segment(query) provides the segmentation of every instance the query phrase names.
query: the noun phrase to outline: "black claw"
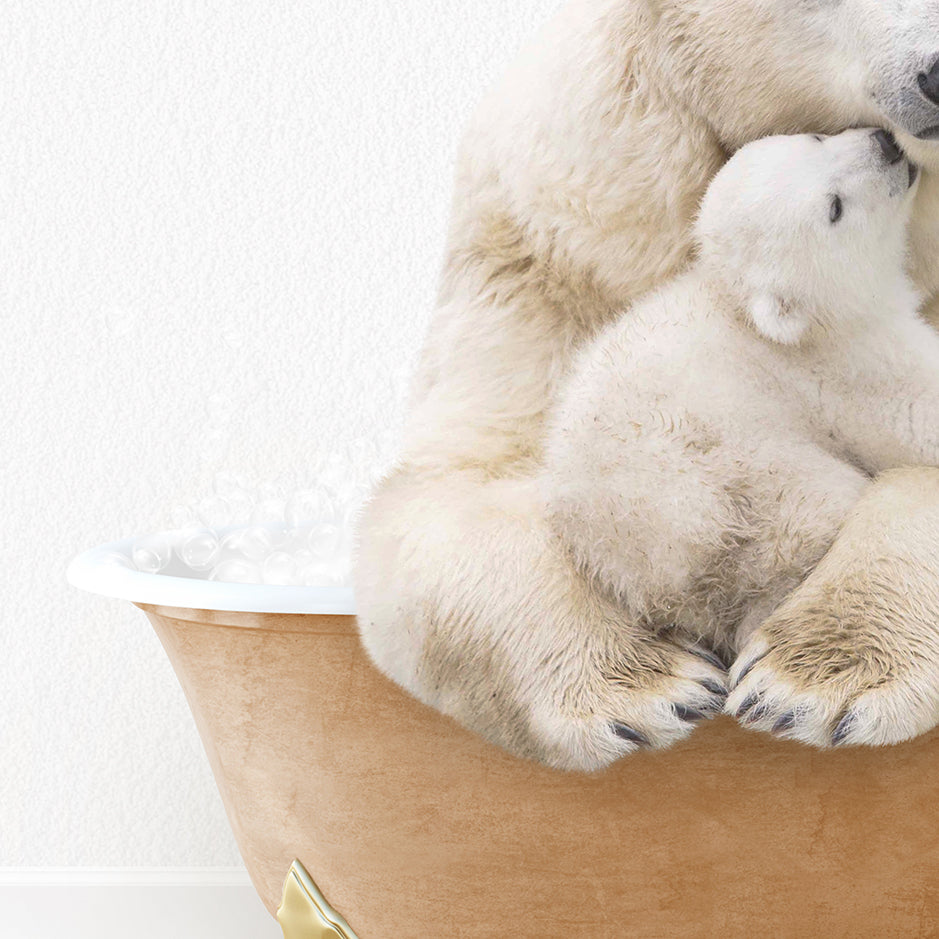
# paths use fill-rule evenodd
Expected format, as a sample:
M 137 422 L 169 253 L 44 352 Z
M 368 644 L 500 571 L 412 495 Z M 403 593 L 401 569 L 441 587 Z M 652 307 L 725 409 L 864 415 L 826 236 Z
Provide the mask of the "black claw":
M 785 714 L 777 720 L 772 729 L 772 733 L 782 733 L 791 729 L 795 724 L 796 720 L 794 712 L 790 711 Z
M 764 653 L 756 657 L 749 662 L 739 674 L 735 683 L 734 682 L 734 687 L 740 684 L 758 662 L 762 660 L 769 652 L 764 652 Z
M 712 693 L 721 697 L 727 697 L 728 691 L 725 686 L 713 679 L 702 679 L 697 682 Z
M 832 746 L 837 746 L 842 743 L 849 734 L 855 724 L 856 718 L 853 713 L 848 712 L 841 718 L 832 734 L 831 740 Z
M 769 705 L 762 703 L 752 709 L 746 716 L 746 723 L 755 723 L 763 719 L 769 712 Z
M 650 746 L 650 742 L 646 736 L 630 727 L 626 725 L 618 723 L 613 723 L 612 728 L 615 734 L 623 739 L 637 744 L 641 746 Z
M 745 699 L 734 714 L 735 718 L 740 719 L 744 717 L 748 711 L 756 705 L 759 700 L 759 694 L 754 693 L 745 698 Z
M 687 649 L 693 654 L 706 661 L 721 671 L 725 671 L 727 667 L 726 663 L 715 653 L 697 646 L 694 646 Z
M 698 709 L 705 713 L 709 717 L 713 716 L 722 712 L 725 700 L 727 700 L 723 697 L 709 700 L 698 705 Z
M 701 711 L 678 704 L 673 704 L 674 711 L 681 720 L 691 722 L 697 722 L 705 719 L 707 715 Z

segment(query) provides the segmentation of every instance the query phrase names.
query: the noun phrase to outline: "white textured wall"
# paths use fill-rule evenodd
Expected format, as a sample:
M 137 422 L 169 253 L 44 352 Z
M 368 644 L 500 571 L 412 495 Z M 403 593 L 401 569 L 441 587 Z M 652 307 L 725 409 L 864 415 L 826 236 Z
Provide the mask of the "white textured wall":
M 65 585 L 64 570 L 72 554 L 99 542 L 164 526 L 169 505 L 206 494 L 216 473 L 231 468 L 262 482 L 285 473 L 300 479 L 318 455 L 361 437 L 393 449 L 408 374 L 430 310 L 443 237 L 454 151 L 462 125 L 483 88 L 554 5 L 553 0 L 446 2 L 442 0 L 236 0 L 0 0 L 0 433 L 0 866 L 223 866 L 240 862 L 180 690 L 143 616 L 131 606 L 80 593 Z

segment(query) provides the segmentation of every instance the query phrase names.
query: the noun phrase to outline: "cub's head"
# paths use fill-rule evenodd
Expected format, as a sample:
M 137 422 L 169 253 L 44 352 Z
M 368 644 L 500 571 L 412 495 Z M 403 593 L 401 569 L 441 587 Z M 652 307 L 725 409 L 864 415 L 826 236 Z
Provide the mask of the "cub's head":
M 905 272 L 906 231 L 919 173 L 886 132 L 869 128 L 850 130 L 836 136 L 805 135 L 768 137 L 745 146 L 734 155 L 713 180 L 704 199 L 697 224 L 702 265 L 748 314 L 754 326 L 766 337 L 778 343 L 797 344 L 812 326 L 826 331 L 871 316 L 889 315 L 889 311 L 915 306 L 916 299 Z

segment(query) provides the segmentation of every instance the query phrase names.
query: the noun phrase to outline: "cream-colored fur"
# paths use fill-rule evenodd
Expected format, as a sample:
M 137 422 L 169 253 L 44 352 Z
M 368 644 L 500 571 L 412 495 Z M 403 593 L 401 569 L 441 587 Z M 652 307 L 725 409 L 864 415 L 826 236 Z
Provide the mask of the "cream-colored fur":
M 363 515 L 356 580 L 362 638 L 376 665 L 423 700 L 513 751 L 562 767 L 588 769 L 603 766 L 635 745 L 610 733 L 607 713 L 622 696 L 641 696 L 653 685 L 695 678 L 721 679 L 721 670 L 671 640 L 657 640 L 651 661 L 632 662 L 622 640 L 641 628 L 581 577 L 546 522 L 537 484 L 546 417 L 576 349 L 629 303 L 676 273 L 692 256 L 691 222 L 708 182 L 735 148 L 769 133 L 834 132 L 863 123 L 889 125 L 910 154 L 927 169 L 916 199 L 911 265 L 918 288 L 931 297 L 939 286 L 939 172 L 939 145 L 912 136 L 939 124 L 939 109 L 918 92 L 917 78 L 939 54 L 939 0 L 885 4 L 882 0 L 794 3 L 790 0 L 577 0 L 564 9 L 481 106 L 468 131 L 458 165 L 451 230 L 441 291 L 414 390 L 404 454 Z M 939 576 L 939 561 L 924 556 L 922 591 Z M 918 485 L 901 474 L 884 483 L 893 492 Z M 874 601 L 893 590 L 878 578 L 868 584 Z
M 678 632 L 733 654 L 815 568 L 876 473 L 901 465 L 939 462 L 939 335 L 917 317 L 918 300 L 904 272 L 906 234 L 916 175 L 905 159 L 889 163 L 871 130 L 852 130 L 836 137 L 770 137 L 742 148 L 720 172 L 708 190 L 699 222 L 700 260 L 691 270 L 633 307 L 578 355 L 549 423 L 543 476 L 547 516 L 585 575 L 651 633 Z M 886 681 L 892 694 L 866 704 L 862 724 L 853 708 L 871 681 L 866 656 L 838 664 L 840 691 L 831 707 L 802 708 L 791 682 L 811 683 L 818 665 L 791 656 L 786 680 L 762 665 L 730 699 L 733 711 L 819 745 L 849 738 L 854 743 L 902 739 L 939 721 L 939 630 L 930 644 L 902 619 L 891 630 L 897 664 L 911 669 Z M 652 745 L 668 741 L 674 721 L 668 713 L 663 737 L 652 715 L 619 711 L 616 722 Z M 765 632 L 747 647 L 748 658 L 773 646 Z M 890 702 L 898 697 L 910 705 L 899 722 Z M 662 687 L 662 694 L 685 709 L 694 704 Z M 932 684 L 916 683 L 925 671 Z

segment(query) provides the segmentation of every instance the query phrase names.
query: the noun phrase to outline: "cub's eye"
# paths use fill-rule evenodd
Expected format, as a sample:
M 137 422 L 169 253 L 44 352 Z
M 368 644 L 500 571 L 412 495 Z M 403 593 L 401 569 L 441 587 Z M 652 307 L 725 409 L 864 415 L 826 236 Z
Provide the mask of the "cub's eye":
M 841 197 L 836 194 L 832 199 L 830 205 L 830 212 L 829 216 L 832 224 L 837 223 L 841 218 L 843 214 L 843 205 Z

